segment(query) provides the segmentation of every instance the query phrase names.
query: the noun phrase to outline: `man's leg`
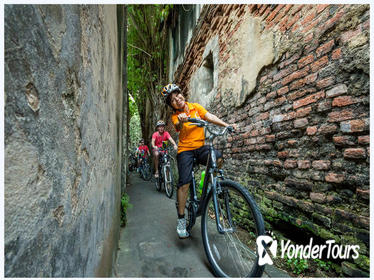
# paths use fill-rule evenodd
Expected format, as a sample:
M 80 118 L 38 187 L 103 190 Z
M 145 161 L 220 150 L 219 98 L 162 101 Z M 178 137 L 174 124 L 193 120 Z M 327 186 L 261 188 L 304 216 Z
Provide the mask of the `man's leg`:
M 188 238 L 189 234 L 186 228 L 187 224 L 185 216 L 185 207 L 187 199 L 189 186 L 191 184 L 187 184 L 183 185 L 178 188 L 177 197 L 177 210 L 178 214 L 177 225 L 177 231 L 179 238 Z
M 159 153 L 155 148 L 153 151 L 154 160 L 155 168 L 155 175 L 157 178 L 158 174 L 158 163 Z
M 177 232 L 180 238 L 186 238 L 190 236 L 186 229 L 185 208 L 186 203 L 188 195 L 189 186 L 192 179 L 191 175 L 193 163 L 193 151 L 186 151 L 177 155 L 177 160 L 179 176 L 178 188 L 177 197 L 177 212 L 178 216 L 177 225 Z
M 186 151 L 177 155 L 177 161 L 179 177 L 178 185 L 177 198 L 178 205 L 177 210 L 179 217 L 184 214 L 185 207 L 188 195 L 189 186 L 192 179 L 192 172 L 194 155 L 194 151 Z
M 179 187 L 177 194 L 178 207 L 177 212 L 178 210 L 178 216 L 183 216 L 185 211 L 185 207 L 188 195 L 189 185 L 190 185 L 189 183 Z

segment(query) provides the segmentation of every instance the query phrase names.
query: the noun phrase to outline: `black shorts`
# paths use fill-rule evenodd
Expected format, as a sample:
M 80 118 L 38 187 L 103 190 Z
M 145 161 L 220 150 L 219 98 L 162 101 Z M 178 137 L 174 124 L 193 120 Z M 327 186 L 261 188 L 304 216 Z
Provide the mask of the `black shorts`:
M 209 151 L 209 146 L 203 146 L 197 149 L 188 151 L 181 152 L 177 156 L 177 162 L 179 175 L 178 188 L 192 181 L 192 176 L 193 162 L 194 156 L 197 160 L 197 163 L 205 165 L 207 164 L 207 162 Z M 214 149 L 215 153 L 217 159 L 222 157 L 221 152 Z

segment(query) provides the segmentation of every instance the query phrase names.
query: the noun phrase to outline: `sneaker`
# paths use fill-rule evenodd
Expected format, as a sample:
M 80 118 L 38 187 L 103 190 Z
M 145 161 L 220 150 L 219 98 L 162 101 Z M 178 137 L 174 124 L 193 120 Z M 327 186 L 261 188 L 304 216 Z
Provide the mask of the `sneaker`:
M 177 232 L 179 236 L 179 238 L 185 238 L 189 237 L 189 234 L 186 229 L 186 219 L 184 218 L 180 219 L 177 219 Z

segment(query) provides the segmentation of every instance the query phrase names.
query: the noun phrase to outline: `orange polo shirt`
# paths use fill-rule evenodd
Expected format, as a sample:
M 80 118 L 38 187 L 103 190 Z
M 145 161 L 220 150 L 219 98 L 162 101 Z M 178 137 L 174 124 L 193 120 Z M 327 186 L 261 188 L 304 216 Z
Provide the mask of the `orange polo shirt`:
M 190 126 L 191 122 L 187 122 L 183 124 L 181 131 L 176 130 L 181 134 L 179 134 L 178 153 L 185 151 L 192 150 L 199 148 L 204 145 L 205 140 L 204 129 L 203 127 L 197 127 L 196 125 Z M 205 115 L 208 111 L 199 104 L 197 103 L 192 103 L 186 102 L 189 109 L 189 113 L 177 111 L 172 115 L 171 120 L 175 126 L 179 121 L 177 116 L 182 113 L 186 113 L 188 117 L 195 118 L 200 118 L 206 120 Z

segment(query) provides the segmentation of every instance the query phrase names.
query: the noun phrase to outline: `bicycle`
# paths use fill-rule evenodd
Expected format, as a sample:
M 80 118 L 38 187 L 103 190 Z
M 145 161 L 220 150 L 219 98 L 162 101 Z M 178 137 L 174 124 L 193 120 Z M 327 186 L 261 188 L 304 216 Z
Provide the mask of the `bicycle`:
M 143 158 L 142 159 L 139 168 L 139 176 L 145 180 L 148 181 L 151 179 L 152 175 L 152 173 L 150 165 L 148 162 L 148 161 L 147 157 Z
M 186 204 L 186 208 L 188 213 L 187 222 L 187 230 L 190 234 L 198 216 L 202 216 L 201 223 L 202 234 L 204 249 L 215 276 L 222 277 L 260 277 L 264 270 L 264 266 L 259 266 L 258 261 L 259 257 L 256 242 L 256 238 L 261 235 L 265 234 L 264 221 L 257 205 L 247 189 L 235 182 L 224 178 L 223 170 L 217 167 L 216 156 L 213 149 L 213 140 L 217 137 L 233 131 L 233 127 L 227 127 L 222 130 L 215 131 L 208 126 L 208 122 L 199 119 L 189 118 L 190 125 L 196 125 L 200 127 L 206 127 L 210 134 L 206 139 L 209 146 L 209 154 L 205 172 L 202 191 L 200 199 L 197 198 L 196 187 L 196 181 L 194 177 L 194 170 L 192 170 L 192 184 L 190 184 L 190 194 Z M 197 165 L 194 159 L 194 169 Z
M 156 188 L 159 193 L 162 189 L 166 189 L 165 190 L 167 197 L 171 198 L 173 194 L 174 188 L 174 178 L 172 169 L 171 165 L 171 161 L 172 157 L 169 154 L 167 149 L 167 145 L 164 141 L 161 148 L 159 148 L 159 163 L 158 165 L 159 175 L 155 182 Z
M 136 156 L 132 153 L 130 153 L 129 159 L 128 170 L 131 172 L 135 170 L 136 170 L 137 163 Z

